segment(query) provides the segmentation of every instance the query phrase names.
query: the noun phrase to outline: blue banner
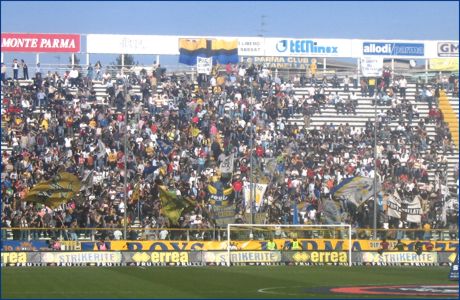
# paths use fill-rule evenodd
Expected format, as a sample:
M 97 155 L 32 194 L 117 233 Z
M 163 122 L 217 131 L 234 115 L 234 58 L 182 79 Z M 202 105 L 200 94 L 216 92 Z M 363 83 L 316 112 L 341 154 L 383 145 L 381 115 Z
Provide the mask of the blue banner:
M 363 42 L 363 55 L 368 55 L 391 56 L 424 56 L 424 43 L 402 43 L 380 42 Z

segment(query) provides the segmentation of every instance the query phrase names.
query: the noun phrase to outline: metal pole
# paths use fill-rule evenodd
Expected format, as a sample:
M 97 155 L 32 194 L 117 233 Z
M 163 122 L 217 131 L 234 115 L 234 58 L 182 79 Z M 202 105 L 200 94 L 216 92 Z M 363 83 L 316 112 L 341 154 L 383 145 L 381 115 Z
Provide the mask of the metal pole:
M 377 186 L 377 102 L 375 99 L 374 108 L 374 179 L 373 183 L 374 187 L 374 207 L 373 212 L 374 216 L 373 223 L 373 233 L 374 239 L 377 239 Z
M 251 224 L 254 224 L 254 219 L 255 197 L 255 189 L 254 174 L 253 153 L 253 126 L 252 122 L 253 112 L 253 85 L 251 80 L 250 85 L 251 94 L 249 106 L 250 110 L 250 152 L 249 150 L 250 158 L 250 204 L 251 220 Z M 252 234 L 252 229 L 251 232 Z
M 128 102 L 130 98 L 128 93 L 127 90 L 127 83 L 125 80 L 124 84 L 125 108 L 124 120 L 125 122 L 124 145 L 124 238 L 126 241 L 127 237 L 127 180 L 128 172 L 127 168 L 128 146 Z

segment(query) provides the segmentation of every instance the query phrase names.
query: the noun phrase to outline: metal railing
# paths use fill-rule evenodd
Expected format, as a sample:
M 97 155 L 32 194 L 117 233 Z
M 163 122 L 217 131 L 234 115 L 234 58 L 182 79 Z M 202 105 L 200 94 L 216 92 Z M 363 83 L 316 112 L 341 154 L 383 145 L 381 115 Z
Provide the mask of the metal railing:
M 1 238 L 3 241 L 8 240 L 40 240 L 57 239 L 73 241 L 117 240 L 122 239 L 123 228 L 17 228 L 1 227 Z M 150 228 L 128 227 L 127 232 L 127 240 L 164 240 L 187 241 L 219 241 L 227 239 L 227 228 Z M 342 228 L 325 229 L 321 228 L 305 230 L 294 230 L 290 229 L 282 230 L 270 230 L 263 228 L 257 230 L 249 229 L 244 229 L 232 230 L 232 240 L 239 240 L 258 239 L 262 240 L 270 238 L 290 238 L 294 237 L 308 239 L 344 239 L 348 238 L 348 233 L 346 229 Z M 414 240 L 418 238 L 421 240 L 444 241 L 453 240 L 458 240 L 458 230 L 438 229 L 427 230 L 419 229 L 377 229 L 377 239 L 397 240 L 398 239 Z M 372 238 L 372 229 L 352 229 L 352 239 L 367 240 L 376 240 Z

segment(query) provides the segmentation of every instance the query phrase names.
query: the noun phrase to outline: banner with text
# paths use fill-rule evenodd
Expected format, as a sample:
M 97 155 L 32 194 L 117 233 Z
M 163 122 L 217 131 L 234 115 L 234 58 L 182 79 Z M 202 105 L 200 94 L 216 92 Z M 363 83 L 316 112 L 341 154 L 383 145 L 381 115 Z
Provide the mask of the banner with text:
M 140 54 L 163 55 L 179 55 L 178 45 L 179 37 L 175 36 L 137 35 L 122 35 L 100 34 L 87 34 L 87 53 L 114 54 Z
M 370 57 L 372 58 L 361 58 L 360 62 L 362 75 L 366 77 L 378 77 L 382 75 L 383 69 L 383 58 L 376 58 Z
M 54 53 L 80 53 L 80 34 L 56 34 L 28 33 L 1 33 L 1 52 L 22 52 L 45 53 L 51 52 Z

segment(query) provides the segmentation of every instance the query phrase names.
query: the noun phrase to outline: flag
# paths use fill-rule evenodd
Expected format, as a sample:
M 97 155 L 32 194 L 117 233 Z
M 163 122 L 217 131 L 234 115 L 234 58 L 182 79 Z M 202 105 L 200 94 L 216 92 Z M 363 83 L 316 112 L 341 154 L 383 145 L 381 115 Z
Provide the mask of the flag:
M 421 223 L 421 204 L 420 200 L 421 200 L 419 195 L 417 195 L 410 201 L 406 201 L 406 203 L 407 207 L 402 211 L 405 211 L 407 215 L 407 219 L 406 217 L 407 222 L 417 223 Z
M 81 183 L 78 178 L 74 175 L 70 173 L 66 172 L 60 172 L 51 179 L 46 181 L 43 181 L 37 184 L 28 192 L 23 201 L 30 202 L 36 202 L 44 204 L 49 207 L 54 208 L 65 202 L 69 201 L 75 194 L 79 192 L 81 187 Z
M 325 224 L 340 224 L 342 221 L 342 216 L 340 212 L 339 205 L 339 204 L 334 201 L 327 199 L 323 201 L 320 201 L 320 206 L 319 210 L 321 213 L 322 220 L 323 220 Z
M 338 185 L 331 190 L 331 194 L 336 198 L 346 198 L 357 206 L 359 206 L 373 196 L 374 192 L 374 179 L 365 177 L 358 176 L 345 179 Z M 380 189 L 380 185 L 377 181 L 377 191 L 381 190 Z
M 257 183 L 255 184 L 245 181 L 243 184 L 243 191 L 245 203 L 246 211 L 250 213 L 251 205 L 251 184 L 255 190 L 254 208 L 258 211 L 264 200 L 264 195 L 266 190 L 268 186 L 268 184 Z
M 238 40 L 236 39 L 231 40 L 215 39 L 214 40 L 208 39 L 189 39 L 181 38 L 179 41 L 179 62 L 185 64 L 193 66 L 197 65 L 198 57 L 205 58 L 212 58 L 212 64 L 235 64 L 239 63 L 238 50 Z
M 186 198 L 187 197 L 178 196 L 175 191 L 168 190 L 166 186 L 159 186 L 159 196 L 162 206 L 162 212 L 169 220 L 171 224 L 177 224 L 181 214 L 183 210 L 192 204 L 192 201 Z
M 234 153 L 232 153 L 224 158 L 220 165 L 220 167 L 221 173 L 233 173 L 234 159 Z
M 210 42 L 205 39 L 202 38 L 198 39 L 179 39 L 179 62 L 184 64 L 193 66 L 197 64 L 197 57 L 210 57 Z
M 191 126 L 190 132 L 192 136 L 193 137 L 197 137 L 200 133 L 200 129 L 197 128 L 193 126 Z
M 131 195 L 130 200 L 131 201 L 134 203 L 137 203 L 139 201 L 140 197 L 140 183 L 136 183 L 138 184 L 135 184 L 133 191 Z
M 87 172 L 83 178 L 81 184 L 80 192 L 88 189 L 92 187 L 93 186 L 94 172 L 92 169 L 91 171 Z
M 98 145 L 99 151 L 97 155 L 98 160 L 99 159 L 103 157 L 107 154 L 106 152 L 106 148 L 104 144 L 101 140 L 100 138 L 98 141 Z
M 385 200 L 386 198 L 387 206 L 387 215 L 394 218 L 399 219 L 401 218 L 401 200 L 397 191 L 396 191 L 391 195 L 386 195 Z
M 235 64 L 239 63 L 238 52 L 238 39 L 232 40 L 212 40 L 211 45 L 213 61 L 219 64 Z
M 233 194 L 233 188 L 232 186 L 226 187 L 224 187 L 221 181 L 215 181 L 208 185 L 209 198 L 210 202 L 212 205 L 221 206 L 228 206 L 229 202 L 232 198 Z
M 273 176 L 277 170 L 277 162 L 276 158 L 266 158 L 265 161 L 265 167 L 264 169 L 265 173 L 271 174 Z
M 293 209 L 293 220 L 292 224 L 296 225 L 299 224 L 298 209 L 298 207 L 294 200 Z
M 173 147 L 164 141 L 160 139 L 157 139 L 156 141 L 162 152 L 165 156 L 168 156 L 171 152 L 173 148 Z

